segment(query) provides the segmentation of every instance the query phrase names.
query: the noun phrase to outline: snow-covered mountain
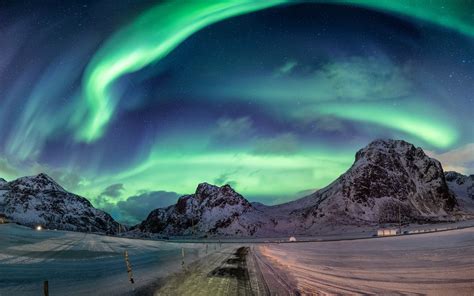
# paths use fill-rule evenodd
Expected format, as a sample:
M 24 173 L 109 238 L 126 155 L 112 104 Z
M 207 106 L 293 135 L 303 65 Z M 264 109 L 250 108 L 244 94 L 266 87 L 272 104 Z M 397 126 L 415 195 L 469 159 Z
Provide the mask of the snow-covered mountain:
M 455 195 L 461 209 L 466 210 L 469 212 L 474 213 L 474 175 L 467 176 L 453 171 L 445 172 L 445 178 L 449 188 Z
M 41 225 L 50 229 L 57 229 L 88 232 L 116 233 L 120 226 L 110 215 L 100 210 L 94 208 L 88 200 L 80 196 L 68 192 L 58 184 L 51 178 L 45 174 L 40 174 L 36 176 L 23 177 L 10 182 L 0 180 L 0 213 L 4 213 L 8 217 L 10 221 L 29 226 Z
M 400 140 L 376 140 L 356 153 L 355 160 L 350 169 L 326 187 L 296 201 L 276 206 L 267 206 L 256 203 L 251 204 L 229 186 L 218 187 L 204 183 L 199 185 L 195 194 L 181 197 L 177 204 L 164 209 L 156 209 L 136 228 L 143 232 L 150 232 L 171 235 L 184 235 L 191 234 L 193 229 L 200 234 L 239 234 L 243 235 L 312 234 L 327 226 L 373 224 L 398 222 L 400 216 L 403 221 L 437 221 L 450 220 L 457 209 L 457 202 L 447 185 L 442 167 L 438 161 L 427 156 L 422 149 Z
M 456 199 L 447 186 L 443 170 L 440 162 L 427 156 L 421 148 L 417 148 L 411 144 L 401 140 L 376 140 L 356 153 L 355 161 L 349 170 L 328 186 L 303 199 L 307 206 L 292 211 L 290 215 L 301 215 L 304 221 L 305 228 L 309 230 L 315 225 L 323 223 L 336 224 L 358 224 L 399 222 L 399 214 L 403 221 L 429 221 L 452 220 L 452 215 L 457 209 Z
M 316 234 L 328 227 L 338 227 L 342 225 L 361 225 L 398 222 L 400 217 L 407 222 L 424 221 L 428 222 L 451 220 L 459 211 L 474 212 L 473 176 L 466 176 L 453 172 L 444 173 L 440 163 L 426 155 L 423 150 L 404 141 L 394 140 L 376 140 L 357 152 L 354 163 L 347 171 L 326 187 L 295 201 L 275 206 L 267 206 L 257 203 L 251 203 L 228 185 L 220 187 L 205 183 L 199 184 L 194 194 L 181 196 L 175 205 L 153 210 L 142 223 L 132 228 L 130 235 L 147 235 L 151 233 L 162 235 L 199 235 L 262 236 L 297 234 Z M 30 226 L 41 225 L 54 229 L 116 233 L 121 227 L 110 215 L 93 207 L 87 199 L 68 192 L 44 173 L 31 177 L 24 177 L 10 182 L 0 179 L 0 213 L 4 213 L 11 221 Z M 459 204 L 454 196 L 458 196 Z
M 146 219 L 135 228 L 142 232 L 157 233 L 168 235 L 189 235 L 194 234 L 229 235 L 253 235 L 257 229 L 261 228 L 264 219 L 258 216 L 263 214 L 254 208 L 246 199 L 236 192 L 228 185 L 220 187 L 205 183 L 199 184 L 194 194 L 184 196 L 180 197 L 176 204 L 163 209 L 157 209 L 152 211 Z

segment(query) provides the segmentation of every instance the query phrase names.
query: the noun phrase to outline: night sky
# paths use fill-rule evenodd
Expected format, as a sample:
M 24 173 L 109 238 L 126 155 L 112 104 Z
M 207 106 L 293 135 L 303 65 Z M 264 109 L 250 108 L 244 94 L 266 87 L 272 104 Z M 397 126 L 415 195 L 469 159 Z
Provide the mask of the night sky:
M 257 1 L 182 1 L 158 2 L 132 1 L 2 1 L 0 5 L 0 177 L 7 179 L 47 172 L 67 189 L 86 197 L 121 221 L 134 223 L 144 218 L 151 209 L 173 203 L 180 194 L 193 193 L 198 183 L 229 184 L 250 200 L 271 204 L 289 201 L 328 184 L 351 166 L 356 151 L 377 138 L 403 139 L 422 147 L 428 154 L 441 160 L 444 168 L 467 174 L 474 174 L 474 1 L 340 1 L 336 4 L 291 2 L 279 0 Z

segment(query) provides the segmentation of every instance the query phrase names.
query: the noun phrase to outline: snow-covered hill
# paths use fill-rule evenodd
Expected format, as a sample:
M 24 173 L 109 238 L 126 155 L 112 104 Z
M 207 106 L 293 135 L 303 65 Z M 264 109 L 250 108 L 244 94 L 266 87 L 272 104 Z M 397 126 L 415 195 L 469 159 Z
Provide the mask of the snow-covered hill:
M 51 178 L 45 174 L 40 174 L 36 176 L 23 177 L 10 182 L 2 182 L 0 179 L 0 213 L 4 213 L 8 217 L 10 221 L 24 225 L 33 227 L 37 225 L 41 225 L 50 229 L 57 229 L 88 232 L 116 233 L 120 226 L 110 215 L 100 210 L 94 208 L 88 200 L 77 195 L 68 192 L 58 184 Z
M 143 232 L 159 233 L 166 235 L 189 235 L 194 234 L 229 235 L 242 235 L 246 236 L 253 235 L 257 229 L 260 229 L 265 220 L 260 217 L 263 213 L 254 208 L 248 201 L 235 191 L 228 184 L 221 187 L 203 183 L 198 185 L 195 193 L 193 194 L 180 197 L 176 204 L 163 209 L 157 209 L 152 211 L 146 219 L 139 225 L 135 228 Z
M 357 152 L 354 163 L 349 170 L 328 186 L 296 201 L 276 206 L 267 206 L 256 203 L 251 204 L 229 186 L 218 187 L 204 183 L 199 185 L 195 194 L 181 197 L 176 205 L 163 209 L 156 209 L 136 228 L 141 231 L 172 235 L 187 235 L 195 232 L 201 234 L 257 235 L 261 236 L 279 234 L 314 234 L 328 227 L 343 225 L 360 225 L 399 222 L 399 216 L 405 222 L 424 221 L 441 221 L 453 219 L 453 215 L 457 210 L 457 202 L 447 185 L 442 167 L 438 161 L 427 156 L 422 149 L 404 141 L 394 140 L 376 140 Z
M 474 213 L 474 175 L 467 176 L 453 171 L 445 172 L 445 178 L 450 189 L 455 195 L 461 209 L 466 210 L 469 212 Z

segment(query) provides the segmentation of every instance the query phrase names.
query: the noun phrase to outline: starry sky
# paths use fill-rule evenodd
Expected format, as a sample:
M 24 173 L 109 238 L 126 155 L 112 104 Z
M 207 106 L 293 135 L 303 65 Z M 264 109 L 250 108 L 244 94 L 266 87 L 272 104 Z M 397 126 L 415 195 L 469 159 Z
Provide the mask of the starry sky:
M 229 184 L 250 200 L 273 204 L 289 201 L 327 185 L 350 167 L 356 151 L 377 138 L 403 139 L 423 148 L 430 155 L 440 160 L 444 168 L 467 174 L 474 174 L 474 1 L 393 1 L 389 0 L 301 1 L 270 0 L 264 1 L 124 1 L 1 1 L 0 9 L 0 176 L 6 179 L 46 172 L 69 190 L 89 198 L 95 206 L 106 210 L 119 220 L 133 224 L 144 218 L 150 210 L 173 203 L 179 195 L 193 192 L 198 183 Z

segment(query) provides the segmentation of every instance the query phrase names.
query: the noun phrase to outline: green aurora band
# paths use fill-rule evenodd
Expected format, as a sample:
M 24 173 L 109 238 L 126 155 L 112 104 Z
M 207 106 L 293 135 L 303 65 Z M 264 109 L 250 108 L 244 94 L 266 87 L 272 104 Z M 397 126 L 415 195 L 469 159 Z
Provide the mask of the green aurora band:
M 327 104 L 319 106 L 315 112 L 320 114 L 331 115 L 346 119 L 371 123 L 401 131 L 424 141 L 438 147 L 444 148 L 448 147 L 457 140 L 457 131 L 439 120 L 434 120 L 430 117 L 419 114 L 414 115 L 413 113 L 388 106 L 376 104 L 340 104 Z M 423 106 L 417 106 L 417 110 L 422 110 Z M 415 110 L 415 107 L 410 108 Z
M 230 174 L 229 179 L 223 183 L 229 183 L 241 193 L 248 197 L 257 196 L 264 196 L 271 197 L 271 202 L 282 201 L 288 201 L 288 197 L 302 190 L 320 188 L 330 183 L 338 176 L 345 172 L 354 160 L 354 155 L 352 151 L 336 151 L 332 149 L 320 147 L 305 151 L 301 151 L 296 155 L 256 155 L 242 151 L 232 151 L 213 153 L 199 151 L 175 152 L 161 148 L 157 145 L 145 159 L 118 174 L 100 176 L 91 180 L 89 184 L 84 184 L 90 191 L 80 192 L 86 196 L 98 196 L 101 189 L 111 184 L 118 183 L 126 184 L 122 196 L 127 197 L 134 195 L 145 188 L 166 188 L 166 190 L 182 193 L 193 193 L 198 183 L 205 181 L 221 185 L 216 180 L 217 176 Z M 111 203 L 117 203 L 118 199 L 110 199 Z
M 79 193 L 93 198 L 100 195 L 102 188 L 114 183 L 125 183 L 122 199 L 144 190 L 164 189 L 181 193 L 191 193 L 201 181 L 213 182 L 217 176 L 230 173 L 231 177 L 226 182 L 236 181 L 236 189 L 245 195 L 273 195 L 277 192 L 286 198 L 303 189 L 320 188 L 328 184 L 341 174 L 351 165 L 354 155 L 353 147 L 330 149 L 326 147 L 308 147 L 296 155 L 255 155 L 245 150 L 230 150 L 223 152 L 211 153 L 202 149 L 195 149 L 197 143 L 193 142 L 193 150 L 185 151 L 163 147 L 181 147 L 185 145 L 159 145 L 160 141 L 139 161 L 118 173 L 113 172 L 85 180 Z M 259 1 L 238 0 L 234 1 L 173 1 L 155 6 L 140 16 L 105 42 L 89 63 L 83 78 L 83 92 L 82 119 L 73 118 L 76 131 L 76 140 L 91 143 L 101 138 L 117 110 L 120 100 L 120 93 L 114 93 L 114 83 L 123 76 L 140 70 L 163 59 L 191 35 L 208 26 L 228 18 L 272 7 L 303 2 L 330 2 L 326 1 L 303 1 L 269 0 Z M 456 143 L 458 137 L 456 129 L 441 121 L 437 121 L 422 113 L 423 108 L 408 108 L 396 110 L 388 103 L 375 100 L 369 103 L 351 102 L 322 104 L 308 111 L 315 115 L 329 115 L 348 120 L 364 122 L 399 131 L 437 148 L 447 148 Z M 350 4 L 400 14 L 436 24 L 468 36 L 474 36 L 474 27 L 469 10 L 457 1 L 363 0 L 337 0 L 329 3 Z M 117 203 L 118 199 L 108 199 L 112 203 Z M 286 103 L 292 103 L 289 97 Z
M 191 35 L 203 28 L 219 21 L 232 17 L 284 4 L 291 4 L 303 2 L 330 2 L 328 1 L 299 1 L 277 0 L 254 1 L 248 0 L 237 0 L 235 1 L 173 1 L 155 6 L 140 16 L 132 23 L 111 37 L 92 59 L 86 71 L 84 78 L 84 97 L 86 101 L 85 120 L 77 120 L 76 125 L 79 125 L 76 139 L 87 142 L 93 142 L 101 137 L 114 114 L 119 100 L 119 95 L 113 95 L 112 88 L 114 82 L 122 76 L 126 74 L 135 72 L 153 63 L 159 62 Z M 405 15 L 434 23 L 470 36 L 474 36 L 474 27 L 470 12 L 461 1 L 419 1 L 401 0 L 397 1 L 387 0 L 337 0 L 329 3 L 351 4 Z M 396 117 L 390 116 L 390 123 L 380 119 L 366 119 L 360 116 L 347 115 L 343 117 L 350 119 L 378 124 L 412 134 L 420 137 L 420 139 L 438 147 L 446 147 L 453 144 L 455 138 L 445 134 L 439 135 L 428 127 L 428 123 L 420 124 L 405 123 L 400 125 L 396 124 Z M 337 111 L 332 113 L 338 116 Z M 441 136 L 442 140 L 437 140 Z
M 157 62 L 163 58 L 192 34 L 209 25 L 230 17 L 259 10 L 280 4 L 285 1 L 279 0 L 253 1 L 245 0 L 243 1 L 179 1 L 158 5 L 142 15 L 130 25 L 113 36 L 99 52 L 93 58 L 85 74 L 85 87 L 84 94 L 89 108 L 89 118 L 87 122 L 87 126 L 82 129 L 79 137 L 89 142 L 95 140 L 101 136 L 107 123 L 111 120 L 118 101 L 109 91 L 114 81 L 125 74 L 137 71 L 152 63 Z

